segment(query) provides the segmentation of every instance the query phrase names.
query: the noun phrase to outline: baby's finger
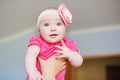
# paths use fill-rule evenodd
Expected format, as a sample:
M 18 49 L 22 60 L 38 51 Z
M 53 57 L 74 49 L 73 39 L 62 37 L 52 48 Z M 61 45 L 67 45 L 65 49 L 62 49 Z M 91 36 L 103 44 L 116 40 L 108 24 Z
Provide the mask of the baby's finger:
M 61 56 L 57 56 L 57 59 L 66 58 L 66 56 L 64 55 L 59 55 Z
M 63 40 L 61 40 L 62 46 L 65 47 L 66 47 L 65 42 L 64 44 Z
M 58 56 L 62 54 L 57 52 L 52 56 Z
M 60 50 L 56 50 L 53 52 L 59 53 L 59 55 L 63 53 L 64 52 Z
M 56 45 L 55 47 L 61 49 L 62 51 L 63 47 L 61 46 Z

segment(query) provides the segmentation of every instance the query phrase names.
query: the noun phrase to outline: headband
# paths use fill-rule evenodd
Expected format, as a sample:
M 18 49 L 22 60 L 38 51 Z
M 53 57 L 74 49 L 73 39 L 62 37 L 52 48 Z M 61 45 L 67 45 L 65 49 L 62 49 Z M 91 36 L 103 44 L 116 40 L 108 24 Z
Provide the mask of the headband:
M 67 25 L 68 25 L 72 23 L 72 15 L 69 10 L 66 6 L 66 5 L 62 3 L 62 4 L 59 5 L 58 10 L 53 9 L 49 9 L 44 11 L 40 14 L 39 14 L 37 22 L 37 28 L 39 26 L 40 22 L 41 19 L 45 16 L 51 14 L 56 14 L 60 15 L 60 16 L 64 22 L 66 26 Z
M 44 16 L 52 14 L 59 14 L 57 10 L 53 9 L 49 9 L 51 10 L 46 10 L 44 11 L 40 14 L 39 14 L 37 22 L 37 28 L 39 26 L 40 22 L 40 21 Z

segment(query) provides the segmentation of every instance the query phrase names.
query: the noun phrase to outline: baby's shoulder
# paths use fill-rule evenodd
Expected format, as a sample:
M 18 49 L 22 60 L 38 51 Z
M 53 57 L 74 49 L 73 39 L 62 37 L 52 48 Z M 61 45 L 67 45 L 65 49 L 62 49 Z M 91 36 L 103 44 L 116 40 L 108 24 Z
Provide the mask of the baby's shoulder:
M 30 37 L 30 41 L 38 41 L 36 42 L 40 41 L 40 36 L 36 35 L 32 35 L 34 36 Z
M 33 35 L 29 38 L 32 39 L 39 39 L 39 36 L 37 35 Z
M 76 45 L 76 41 L 74 40 L 67 40 L 66 43 L 68 45 Z
M 35 45 L 40 46 L 42 42 L 42 39 L 41 41 L 40 36 L 34 35 L 30 38 L 29 43 L 29 45 Z

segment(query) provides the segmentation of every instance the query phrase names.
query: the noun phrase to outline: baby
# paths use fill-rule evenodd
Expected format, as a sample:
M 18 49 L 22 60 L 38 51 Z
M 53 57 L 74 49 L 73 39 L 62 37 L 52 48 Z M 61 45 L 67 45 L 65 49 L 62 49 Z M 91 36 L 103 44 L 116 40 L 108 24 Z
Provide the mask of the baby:
M 77 67 L 78 67 L 82 64 L 83 60 L 82 56 L 80 55 L 80 51 L 77 49 L 76 42 L 72 40 L 68 40 L 66 36 L 66 30 L 68 25 L 72 23 L 72 15 L 68 9 L 65 4 L 60 4 L 58 8 L 59 9 L 51 8 L 46 9 L 39 14 L 37 22 L 37 28 L 40 34 L 38 36 L 36 35 L 31 37 L 30 40 L 27 51 L 25 58 L 25 67 L 27 75 L 28 75 L 27 80 L 51 80 L 44 75 L 43 71 L 43 60 L 49 60 L 49 58 L 56 54 L 57 54 L 55 58 L 57 59 L 55 60 L 60 60 L 64 62 L 69 62 L 72 66 Z M 63 69 L 56 74 L 54 80 L 64 80 L 65 75 L 66 71 L 66 67 L 63 68 L 65 69 Z M 45 65 L 49 68 L 49 66 Z

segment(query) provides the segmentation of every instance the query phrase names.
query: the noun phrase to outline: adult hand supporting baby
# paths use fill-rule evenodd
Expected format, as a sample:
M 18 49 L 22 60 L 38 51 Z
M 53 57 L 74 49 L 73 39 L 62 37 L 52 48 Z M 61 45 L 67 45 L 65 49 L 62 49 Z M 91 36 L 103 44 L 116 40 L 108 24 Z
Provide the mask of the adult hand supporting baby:
M 62 70 L 65 68 L 66 68 L 67 64 L 65 63 L 67 63 L 66 59 L 62 58 L 63 59 L 57 59 L 57 56 L 61 55 L 59 54 L 54 54 L 54 55 L 47 59 L 48 60 L 44 60 L 40 58 L 39 57 L 39 61 L 41 65 L 42 74 L 45 79 L 46 77 L 46 80 L 55 80 L 55 76 Z

